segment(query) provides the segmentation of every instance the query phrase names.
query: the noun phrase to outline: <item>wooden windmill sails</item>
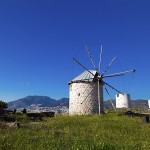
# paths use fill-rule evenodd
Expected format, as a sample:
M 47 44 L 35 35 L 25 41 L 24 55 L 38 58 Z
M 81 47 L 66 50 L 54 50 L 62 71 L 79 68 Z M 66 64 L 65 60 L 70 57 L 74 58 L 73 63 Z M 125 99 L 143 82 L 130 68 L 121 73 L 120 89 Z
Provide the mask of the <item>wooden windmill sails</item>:
M 93 60 L 89 50 L 87 46 L 85 46 L 87 52 L 90 60 L 95 70 L 94 71 L 92 70 L 87 69 L 87 67 L 86 67 L 80 63 L 77 59 L 73 58 L 74 61 L 84 69 L 87 73 L 91 75 L 89 79 L 87 80 L 89 80 L 93 82 L 93 86 L 83 99 L 80 102 L 80 104 L 83 104 L 91 94 L 93 90 L 96 86 L 97 92 L 98 108 L 98 113 L 101 114 L 104 112 L 103 99 L 103 86 L 110 100 L 113 107 L 115 108 L 115 107 L 111 99 L 111 97 L 108 91 L 107 87 L 109 87 L 118 92 L 119 93 L 124 94 L 111 85 L 104 81 L 105 78 L 109 78 L 113 77 L 120 76 L 124 75 L 130 72 L 135 72 L 135 70 L 130 70 L 121 72 L 113 73 L 115 74 L 110 74 L 106 75 L 106 74 L 108 70 L 109 69 L 116 58 L 116 57 L 113 58 L 107 67 L 102 73 L 101 71 L 102 55 L 102 47 L 101 45 L 100 56 L 99 67 L 97 68 Z M 84 82 L 88 79 L 82 79 L 78 82 Z M 69 84 L 70 84 L 73 82 L 71 81 Z M 72 105 L 74 104 L 69 104 Z

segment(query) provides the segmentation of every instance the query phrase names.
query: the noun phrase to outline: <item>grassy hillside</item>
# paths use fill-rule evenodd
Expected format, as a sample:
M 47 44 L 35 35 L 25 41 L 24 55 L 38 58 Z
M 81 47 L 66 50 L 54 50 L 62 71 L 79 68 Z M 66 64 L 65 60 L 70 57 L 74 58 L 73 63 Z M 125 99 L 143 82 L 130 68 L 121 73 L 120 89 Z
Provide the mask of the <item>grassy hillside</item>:
M 44 121 L 36 122 L 28 122 L 21 123 L 21 127 L 17 129 L 18 128 L 11 128 L 5 127 L 5 123 L 0 122 L 0 150 L 22 150 L 20 149 L 29 150 L 122 150 L 146 150 L 150 149 L 150 124 L 143 124 L 140 117 L 119 116 L 113 113 L 109 113 L 104 115 L 98 116 L 100 115 L 88 116 L 69 116 L 67 115 L 57 116 L 53 118 L 45 118 Z

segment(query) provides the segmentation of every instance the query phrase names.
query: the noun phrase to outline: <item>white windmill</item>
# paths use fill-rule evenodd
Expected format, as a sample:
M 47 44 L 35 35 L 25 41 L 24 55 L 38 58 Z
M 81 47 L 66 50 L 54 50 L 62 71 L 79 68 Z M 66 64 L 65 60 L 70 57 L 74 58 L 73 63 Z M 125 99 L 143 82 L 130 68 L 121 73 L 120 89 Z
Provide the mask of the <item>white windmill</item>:
M 150 110 L 150 100 L 148 100 L 148 107 Z
M 89 50 L 87 46 L 85 46 L 86 50 L 91 61 L 93 65 L 95 70 L 90 70 L 88 69 L 84 66 L 77 60 L 74 58 L 73 58 L 75 62 L 85 69 L 85 71 L 81 74 L 69 82 L 70 87 L 70 91 L 69 96 L 70 94 L 69 107 L 69 114 L 76 114 L 80 115 L 91 114 L 102 114 L 104 113 L 103 98 L 103 87 L 110 99 L 112 106 L 115 108 L 108 91 L 106 86 L 110 87 L 111 88 L 119 93 L 124 94 L 118 90 L 114 87 L 109 84 L 102 79 L 119 76 L 121 76 L 126 74 L 130 72 L 135 72 L 135 70 L 130 70 L 122 72 L 115 73 L 113 74 L 105 75 L 108 70 L 109 69 L 116 58 L 116 57 L 113 58 L 105 70 L 101 73 L 100 74 L 101 69 L 102 57 L 102 45 L 101 48 L 100 55 L 99 68 L 97 69 L 96 65 L 95 65 Z

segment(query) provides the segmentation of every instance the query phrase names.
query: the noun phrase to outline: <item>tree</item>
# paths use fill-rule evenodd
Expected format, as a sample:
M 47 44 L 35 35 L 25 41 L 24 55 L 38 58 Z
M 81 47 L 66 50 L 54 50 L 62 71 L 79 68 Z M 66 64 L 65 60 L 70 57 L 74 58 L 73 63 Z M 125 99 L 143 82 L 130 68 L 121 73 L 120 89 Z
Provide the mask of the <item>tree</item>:
M 0 109 L 6 109 L 8 107 L 7 103 L 2 101 L 1 99 L 0 102 Z

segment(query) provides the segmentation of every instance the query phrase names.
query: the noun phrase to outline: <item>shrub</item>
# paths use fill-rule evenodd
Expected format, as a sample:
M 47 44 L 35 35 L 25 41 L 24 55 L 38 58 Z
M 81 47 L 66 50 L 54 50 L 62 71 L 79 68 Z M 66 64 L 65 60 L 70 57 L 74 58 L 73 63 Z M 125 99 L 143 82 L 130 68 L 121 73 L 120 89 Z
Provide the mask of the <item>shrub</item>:
M 0 101 L 0 109 L 6 109 L 8 107 L 7 103 L 6 103 L 1 100 Z

